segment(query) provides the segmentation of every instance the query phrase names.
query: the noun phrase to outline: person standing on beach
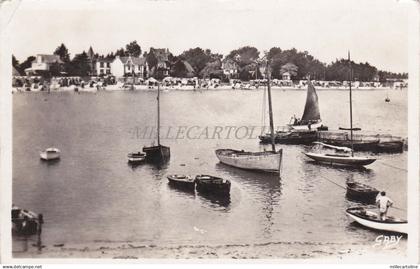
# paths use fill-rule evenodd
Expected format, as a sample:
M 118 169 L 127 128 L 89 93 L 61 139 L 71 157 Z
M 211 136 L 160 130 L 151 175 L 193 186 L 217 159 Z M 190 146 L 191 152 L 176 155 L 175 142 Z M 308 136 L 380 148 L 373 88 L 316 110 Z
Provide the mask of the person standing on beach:
M 379 216 L 382 221 L 385 221 L 387 216 L 387 212 L 389 207 L 392 206 L 393 202 L 391 199 L 386 196 L 386 192 L 385 191 L 381 191 L 376 198 L 376 205 L 378 206 L 379 210 Z

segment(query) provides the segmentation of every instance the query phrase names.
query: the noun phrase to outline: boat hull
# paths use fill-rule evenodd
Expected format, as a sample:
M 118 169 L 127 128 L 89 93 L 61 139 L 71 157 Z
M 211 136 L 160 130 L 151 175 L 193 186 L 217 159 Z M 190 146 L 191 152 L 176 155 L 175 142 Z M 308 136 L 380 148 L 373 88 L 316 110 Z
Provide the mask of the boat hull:
M 375 203 L 377 195 L 378 195 L 379 191 L 376 189 L 361 183 L 347 183 L 346 196 L 349 200 L 359 201 L 364 203 L 371 204 Z
M 161 162 L 169 160 L 170 156 L 170 148 L 165 146 L 159 145 L 160 146 L 143 147 L 143 151 L 146 155 L 145 160 L 149 162 Z
M 316 129 L 321 127 L 323 126 L 322 121 L 321 121 L 314 123 L 310 125 L 310 127 L 309 129 L 309 125 L 289 125 L 292 129 L 297 130 L 316 130 Z
M 195 189 L 195 185 L 196 183 L 194 179 L 190 178 L 179 178 L 175 175 L 171 175 L 167 177 L 168 180 L 170 185 L 175 187 L 184 189 L 193 190 Z
M 289 132 L 280 132 L 276 133 L 275 138 L 275 143 L 284 144 L 310 144 L 316 141 L 317 139 L 317 135 L 316 131 L 291 131 Z M 266 135 L 261 135 L 259 138 L 261 143 L 266 144 L 271 143 L 271 135 L 269 134 L 264 134 Z
M 220 162 L 235 167 L 243 169 L 252 170 L 258 170 L 262 171 L 279 173 L 280 171 L 282 159 L 282 149 L 277 152 L 259 152 L 255 153 L 249 152 L 245 152 L 229 149 L 216 149 L 216 155 Z
M 358 157 L 354 156 L 354 157 L 349 156 L 341 155 L 330 156 L 325 154 L 311 153 L 304 153 L 306 156 L 318 162 L 320 162 L 330 164 L 335 164 L 347 166 L 363 166 L 368 165 L 374 162 L 377 159 L 365 157 Z
M 321 142 L 332 145 L 337 146 L 344 147 L 353 148 L 354 151 L 374 151 L 376 150 L 379 143 L 379 139 L 370 141 L 355 141 L 351 142 L 351 140 L 331 139 L 320 139 Z
M 408 222 L 404 220 L 392 219 L 393 220 L 383 221 L 379 220 L 378 215 L 375 213 L 370 211 L 366 211 L 366 215 L 361 214 L 359 208 L 350 208 L 346 210 L 346 214 L 352 219 L 358 223 L 366 227 L 377 230 L 392 232 L 408 234 Z
M 200 179 L 200 176 L 197 176 L 195 181 L 196 183 L 196 187 L 197 191 L 202 193 L 214 195 L 218 196 L 223 195 L 221 196 L 229 195 L 230 193 L 231 184 L 229 180 L 226 180 L 219 178 L 209 176 L 207 179 Z M 208 176 L 203 176 L 206 177 Z
M 40 158 L 43 160 L 47 161 L 52 160 L 56 160 L 60 158 L 60 152 L 49 152 L 44 151 L 40 152 Z

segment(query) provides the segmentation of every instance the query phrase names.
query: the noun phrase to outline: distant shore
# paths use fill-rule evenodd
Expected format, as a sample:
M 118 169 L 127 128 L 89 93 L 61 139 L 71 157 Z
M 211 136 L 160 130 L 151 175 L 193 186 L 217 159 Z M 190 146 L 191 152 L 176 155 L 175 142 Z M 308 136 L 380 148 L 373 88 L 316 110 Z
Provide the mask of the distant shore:
M 122 87 L 115 85 L 107 85 L 109 86 L 97 88 L 74 86 L 65 87 L 50 89 L 50 92 L 90 92 L 113 91 L 156 91 L 158 86 L 153 86 L 151 87 L 143 85 L 134 85 L 134 89 L 132 90 L 128 87 Z M 195 88 L 191 86 L 179 87 L 168 87 L 162 86 L 160 89 L 163 91 L 225 91 L 230 90 L 235 91 L 239 90 L 244 91 L 257 91 L 262 90 L 266 87 L 252 88 L 234 88 L 230 86 L 222 86 L 214 88 Z M 26 92 L 31 93 L 42 92 L 49 92 L 45 90 L 43 91 L 39 89 L 31 89 L 28 91 L 23 87 L 18 87 L 20 88 L 13 87 L 12 90 L 13 93 L 18 92 L 22 93 Z M 282 87 L 272 86 L 271 89 L 273 90 L 302 91 L 306 91 L 306 87 L 301 88 L 295 87 Z M 396 89 L 385 87 L 372 88 L 372 87 L 367 88 L 363 87 L 364 88 L 354 88 L 351 90 L 360 91 L 390 90 L 396 90 Z M 337 91 L 348 91 L 350 88 L 332 88 L 316 87 L 316 90 Z
M 378 262 L 389 261 L 406 258 L 406 241 L 397 247 L 387 248 L 381 246 L 367 245 L 351 244 L 304 242 L 272 242 L 256 244 L 200 245 L 150 245 L 138 244 L 133 242 L 121 243 L 96 243 L 92 245 L 67 245 L 45 246 L 40 253 L 34 246 L 27 252 L 13 252 L 13 258 L 101 258 L 124 259 L 232 259 L 309 259 L 338 260 L 347 260 L 350 262 L 360 261 L 368 259 Z

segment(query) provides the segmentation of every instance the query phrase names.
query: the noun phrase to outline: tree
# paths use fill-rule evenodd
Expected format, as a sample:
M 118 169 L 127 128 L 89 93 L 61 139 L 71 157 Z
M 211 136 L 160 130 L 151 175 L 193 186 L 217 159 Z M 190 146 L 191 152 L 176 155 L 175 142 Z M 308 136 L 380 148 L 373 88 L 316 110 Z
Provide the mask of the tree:
M 128 55 L 127 54 L 135 57 L 139 57 L 141 54 L 141 48 L 137 43 L 137 41 L 133 40 L 135 41 L 133 41 L 126 45 L 126 53 L 124 54 Z
M 90 64 L 89 59 L 87 54 L 84 50 L 81 54 L 77 54 L 73 59 L 71 62 L 69 70 L 69 74 L 71 75 L 78 76 L 85 76 L 89 75 L 90 69 Z
M 63 62 L 66 63 L 70 62 L 70 53 L 69 55 L 68 50 L 64 44 L 62 43 L 59 47 L 58 46 L 54 52 L 55 55 L 58 55 Z
M 179 57 L 184 60 L 188 62 L 193 68 L 195 72 L 196 75 L 199 75 L 200 73 L 205 67 L 212 59 L 212 55 L 210 50 L 208 49 L 205 51 L 198 47 L 197 48 L 191 49 L 188 50 L 183 52 Z
M 221 61 L 220 59 L 219 59 L 212 62 L 207 63 L 205 67 L 201 70 L 200 75 L 203 78 L 222 78 L 223 76 L 223 71 L 221 67 L 222 66 Z
M 19 67 L 19 71 L 22 73 L 26 70 L 24 69 L 30 68 L 32 66 L 32 62 L 35 61 L 36 57 L 34 56 L 29 56 L 25 61 L 21 63 Z
M 287 63 L 281 67 L 280 72 L 281 75 L 287 72 L 292 76 L 290 77 L 294 77 L 296 76 L 298 71 L 298 67 L 294 64 L 292 63 Z
M 157 67 L 158 61 L 158 60 L 153 51 L 153 48 L 151 48 L 149 52 L 150 53 L 147 53 L 146 59 L 147 65 L 148 63 L 150 69 Z
M 243 67 L 247 65 L 255 62 L 259 57 L 259 50 L 254 47 L 246 46 L 240 48 L 236 50 L 231 51 L 226 57 L 226 58 L 234 60 L 238 63 L 239 67 Z
M 124 48 L 121 48 L 115 52 L 115 56 L 119 56 L 122 57 L 126 56 L 126 50 L 125 52 Z

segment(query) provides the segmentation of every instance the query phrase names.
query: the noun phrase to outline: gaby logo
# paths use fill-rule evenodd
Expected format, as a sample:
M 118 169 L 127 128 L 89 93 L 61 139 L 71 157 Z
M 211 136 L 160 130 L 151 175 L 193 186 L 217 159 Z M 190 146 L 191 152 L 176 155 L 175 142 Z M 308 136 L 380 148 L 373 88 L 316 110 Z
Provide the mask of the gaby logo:
M 376 237 L 374 246 L 376 247 L 379 246 L 383 246 L 384 248 L 388 248 L 393 247 L 399 244 L 400 241 L 403 236 L 401 235 L 397 236 L 391 235 L 393 236 L 379 235 L 380 236 Z

